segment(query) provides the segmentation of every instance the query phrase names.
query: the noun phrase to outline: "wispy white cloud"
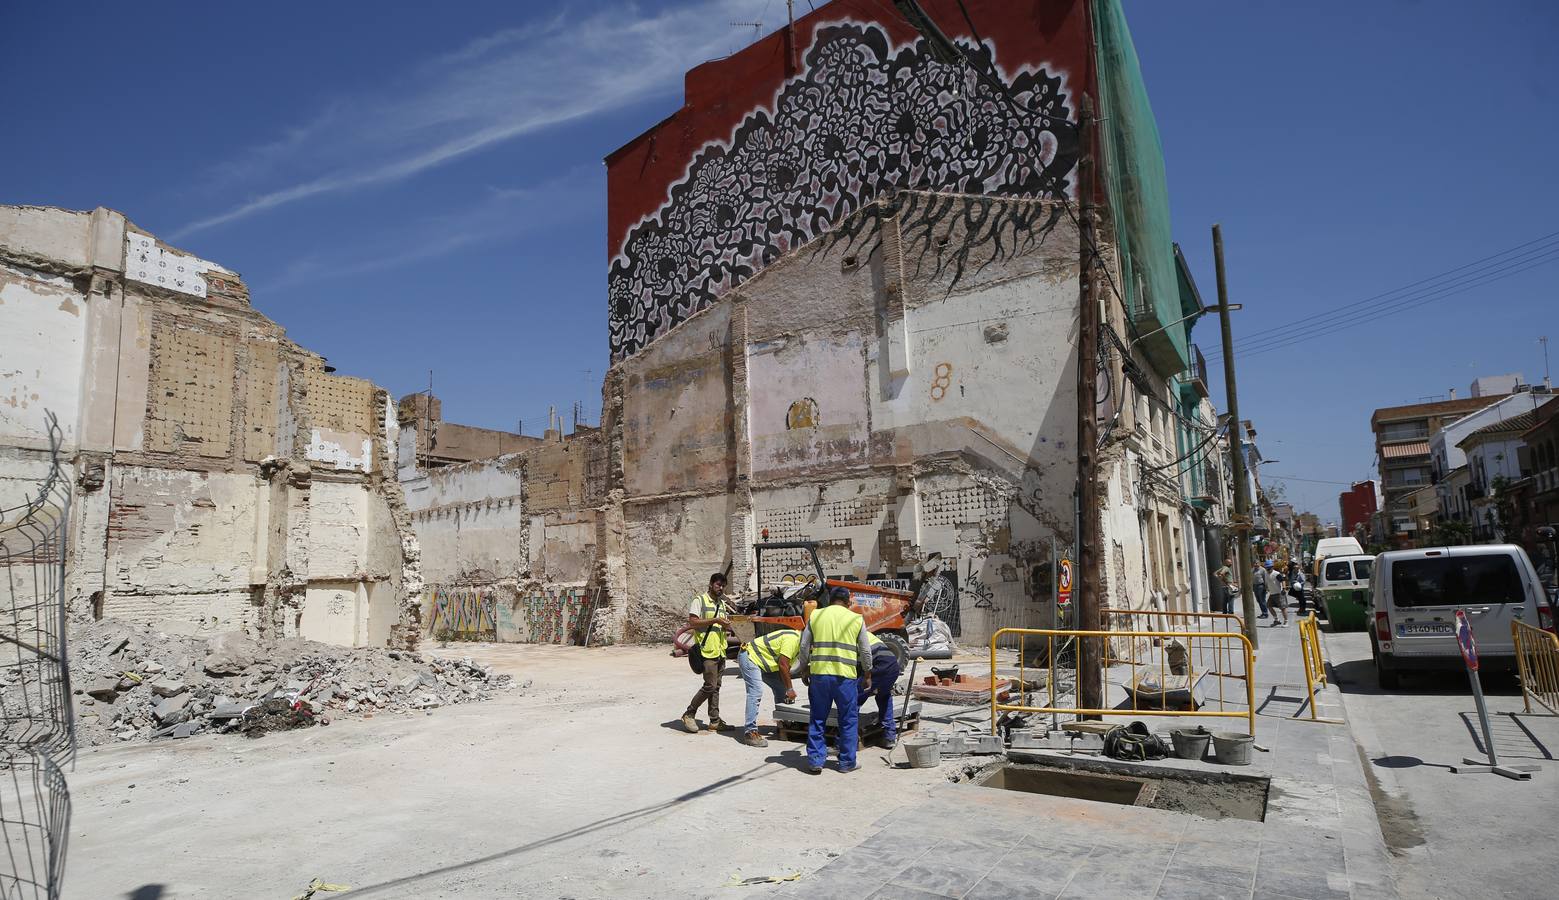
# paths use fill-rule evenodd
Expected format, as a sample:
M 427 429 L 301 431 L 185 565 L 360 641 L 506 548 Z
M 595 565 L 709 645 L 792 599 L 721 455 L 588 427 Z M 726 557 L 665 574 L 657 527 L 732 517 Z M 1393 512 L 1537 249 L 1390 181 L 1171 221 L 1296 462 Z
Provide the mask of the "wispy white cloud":
M 598 209 L 604 175 L 599 166 L 580 166 L 556 178 L 525 187 L 489 187 L 480 201 L 455 211 L 394 223 L 394 227 L 371 235 L 366 248 L 346 248 L 322 254 L 311 254 L 291 260 L 273 281 L 264 281 L 251 290 L 259 297 L 319 281 L 383 271 L 438 259 L 469 246 L 515 239 L 541 228 L 557 228 L 582 219 Z
M 170 235 L 174 240 L 312 197 L 397 182 L 486 148 L 552 127 L 612 110 L 676 85 L 687 68 L 730 50 L 730 18 L 741 6 L 739 0 L 701 0 L 651 15 L 630 4 L 577 19 L 558 16 L 524 27 L 496 32 L 411 67 L 405 79 L 369 95 L 332 99 L 317 116 L 216 169 L 227 183 L 247 184 L 254 194 L 185 225 Z

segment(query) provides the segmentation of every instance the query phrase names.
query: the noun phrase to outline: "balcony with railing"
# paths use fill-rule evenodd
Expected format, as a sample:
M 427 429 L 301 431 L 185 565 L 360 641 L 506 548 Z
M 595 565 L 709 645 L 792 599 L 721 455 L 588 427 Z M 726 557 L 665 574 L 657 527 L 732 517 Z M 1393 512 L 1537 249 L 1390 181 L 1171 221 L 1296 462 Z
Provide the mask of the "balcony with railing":
M 1192 344 L 1190 348 L 1192 357 L 1190 371 L 1192 385 L 1200 396 L 1204 398 L 1210 397 L 1206 359 L 1197 345 Z

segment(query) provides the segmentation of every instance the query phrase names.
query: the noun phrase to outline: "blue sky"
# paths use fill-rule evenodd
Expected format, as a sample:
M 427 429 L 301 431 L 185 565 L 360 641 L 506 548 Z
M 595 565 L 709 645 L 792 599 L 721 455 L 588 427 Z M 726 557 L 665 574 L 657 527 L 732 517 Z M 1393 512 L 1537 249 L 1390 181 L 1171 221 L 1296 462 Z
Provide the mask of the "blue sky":
M 549 406 L 584 401 L 593 422 L 606 363 L 604 155 L 676 109 L 685 68 L 737 48 L 752 36 L 729 21 L 782 22 L 783 0 L 711 0 L 634 4 L 605 1 L 550 4 L 112 5 L 13 4 L 0 17 L 0 81 L 25 102 L 0 146 L 0 202 L 117 208 L 161 237 L 243 273 L 258 307 L 345 373 L 371 378 L 399 395 L 425 387 L 430 368 L 448 419 L 537 433 Z M 1559 103 L 1550 48 L 1559 42 L 1559 10 L 1539 0 L 1501 2 L 1491 15 L 1464 2 L 1293 3 L 1125 0 L 1166 151 L 1174 227 L 1207 300 L 1214 298 L 1209 225 L 1223 223 L 1237 337 L 1286 326 L 1558 231 L 1559 181 L 1552 173 Z M 1466 280 L 1469 291 L 1280 350 L 1240 357 L 1242 413 L 1255 421 L 1272 474 L 1341 482 L 1371 474 L 1370 409 L 1464 389 L 1473 376 L 1516 371 L 1541 379 L 1539 335 L 1557 328 L 1554 264 L 1495 281 Z M 1289 481 L 1289 495 L 1303 506 L 1335 518 L 1337 485 Z M 1193 338 L 1210 352 L 1218 343 L 1211 320 Z M 1276 333 L 1300 335 L 1331 317 Z

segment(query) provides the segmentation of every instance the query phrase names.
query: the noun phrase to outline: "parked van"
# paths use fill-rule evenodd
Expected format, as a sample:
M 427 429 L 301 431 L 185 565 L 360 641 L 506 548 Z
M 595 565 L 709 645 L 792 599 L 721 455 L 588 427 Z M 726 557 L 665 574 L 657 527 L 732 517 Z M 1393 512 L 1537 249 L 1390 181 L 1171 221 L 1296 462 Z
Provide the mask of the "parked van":
M 1454 631 L 1456 609 L 1465 609 L 1473 631 L 1481 667 L 1514 668 L 1512 621 L 1553 630 L 1554 616 L 1537 573 L 1525 551 L 1517 545 L 1501 544 L 1385 552 L 1377 557 L 1370 597 L 1371 646 L 1380 685 L 1387 689 L 1397 688 L 1401 672 L 1440 668 L 1458 668 L 1463 665 Z
M 1324 559 L 1330 556 L 1346 554 L 1357 555 L 1364 555 L 1364 549 L 1355 537 L 1342 537 L 1323 538 L 1319 540 L 1313 555 L 1314 561 L 1311 574 L 1314 580 L 1318 581 L 1322 574 L 1321 569 Z
M 1369 603 L 1368 595 L 1375 556 L 1346 554 L 1328 556 L 1317 568 L 1319 573 L 1314 583 L 1318 603 L 1334 631 L 1360 631 L 1366 628 L 1368 620 L 1365 613 Z

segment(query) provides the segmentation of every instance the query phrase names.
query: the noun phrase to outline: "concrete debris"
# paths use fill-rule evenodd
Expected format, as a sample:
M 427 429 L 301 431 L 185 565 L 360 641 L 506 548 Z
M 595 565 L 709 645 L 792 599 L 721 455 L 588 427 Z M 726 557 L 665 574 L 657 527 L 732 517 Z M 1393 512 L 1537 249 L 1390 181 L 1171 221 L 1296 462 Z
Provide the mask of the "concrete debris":
M 471 661 L 440 658 L 409 651 L 334 646 L 293 638 L 262 645 L 237 632 L 205 639 L 159 632 L 147 627 L 106 619 L 73 624 L 69 645 L 71 670 L 76 689 L 78 742 L 84 746 L 139 739 L 188 737 L 203 732 L 262 734 L 277 730 L 325 723 L 334 718 L 390 712 L 427 712 L 448 705 L 481 701 L 514 686 L 509 675 L 499 675 Z M 10 705 L 10 693 L 23 688 L 22 684 L 0 684 L 0 702 Z
M 164 679 L 148 683 L 148 687 L 157 697 L 172 697 L 182 693 L 187 690 L 187 686 L 184 682 L 170 679 Z

